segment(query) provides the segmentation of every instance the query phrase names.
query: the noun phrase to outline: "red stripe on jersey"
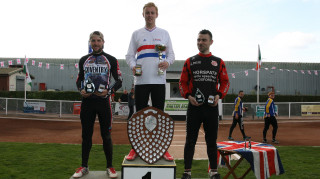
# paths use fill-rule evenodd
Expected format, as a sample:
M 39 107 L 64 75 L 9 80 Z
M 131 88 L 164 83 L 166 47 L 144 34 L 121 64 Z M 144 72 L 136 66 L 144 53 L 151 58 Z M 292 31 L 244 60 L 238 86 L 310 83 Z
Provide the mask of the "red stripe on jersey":
M 144 46 L 140 46 L 137 50 L 137 52 L 139 52 L 143 50 L 150 49 L 155 49 L 155 45 L 142 45 Z

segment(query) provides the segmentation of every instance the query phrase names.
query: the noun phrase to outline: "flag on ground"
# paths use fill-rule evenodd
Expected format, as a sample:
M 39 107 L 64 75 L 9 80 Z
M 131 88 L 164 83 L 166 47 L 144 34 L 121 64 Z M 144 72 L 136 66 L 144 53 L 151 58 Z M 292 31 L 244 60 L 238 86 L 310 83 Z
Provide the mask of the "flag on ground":
M 24 66 L 23 70 L 26 75 L 26 78 L 25 79 L 27 84 L 29 84 L 32 88 L 32 82 L 27 66 L 27 61 L 26 63 L 27 59 L 25 57 Z

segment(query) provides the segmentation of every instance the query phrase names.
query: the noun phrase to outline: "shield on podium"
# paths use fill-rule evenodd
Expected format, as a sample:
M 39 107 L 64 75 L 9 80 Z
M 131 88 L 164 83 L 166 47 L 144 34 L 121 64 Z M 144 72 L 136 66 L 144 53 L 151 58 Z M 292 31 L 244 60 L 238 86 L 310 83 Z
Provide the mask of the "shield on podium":
M 172 141 L 174 132 L 174 122 L 170 116 L 162 111 L 156 108 L 152 107 L 148 107 L 139 111 L 132 115 L 128 122 L 127 129 L 129 140 L 132 146 L 132 147 L 140 158 L 147 163 L 152 164 L 158 161 L 164 154 L 168 149 Z

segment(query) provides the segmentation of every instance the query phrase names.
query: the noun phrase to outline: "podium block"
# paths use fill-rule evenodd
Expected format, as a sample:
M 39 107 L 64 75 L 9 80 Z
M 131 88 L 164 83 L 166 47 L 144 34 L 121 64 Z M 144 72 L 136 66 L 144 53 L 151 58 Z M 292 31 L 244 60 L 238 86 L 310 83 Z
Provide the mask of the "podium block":
M 129 161 L 124 158 L 122 165 L 122 172 L 121 179 L 169 179 L 175 179 L 176 173 L 176 165 L 175 161 L 167 161 L 162 158 L 158 161 L 156 163 L 150 164 L 147 163 L 143 161 L 140 157 L 136 157 L 136 159 L 132 161 Z

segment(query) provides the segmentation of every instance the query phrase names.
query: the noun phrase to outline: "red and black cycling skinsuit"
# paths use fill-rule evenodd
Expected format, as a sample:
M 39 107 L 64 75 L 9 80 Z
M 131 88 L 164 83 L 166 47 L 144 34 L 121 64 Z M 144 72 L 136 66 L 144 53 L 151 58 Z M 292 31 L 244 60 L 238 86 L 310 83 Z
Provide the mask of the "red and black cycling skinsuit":
M 217 147 L 216 142 L 218 130 L 218 106 L 213 107 L 208 105 L 208 99 L 209 95 L 219 95 L 221 100 L 226 95 L 229 88 L 229 80 L 226 68 L 223 60 L 210 54 L 202 54 L 200 53 L 188 59 L 187 59 L 184 65 L 179 84 L 180 91 L 182 96 L 187 99 L 189 95 L 194 97 L 197 89 L 199 89 L 203 94 L 205 98 L 205 102 L 200 106 L 194 106 L 189 103 L 187 111 L 186 141 L 184 151 L 184 155 L 185 169 L 191 169 L 195 146 L 198 136 L 199 129 L 202 122 L 204 128 L 207 147 L 207 153 L 210 161 L 211 169 L 217 169 Z

